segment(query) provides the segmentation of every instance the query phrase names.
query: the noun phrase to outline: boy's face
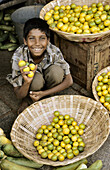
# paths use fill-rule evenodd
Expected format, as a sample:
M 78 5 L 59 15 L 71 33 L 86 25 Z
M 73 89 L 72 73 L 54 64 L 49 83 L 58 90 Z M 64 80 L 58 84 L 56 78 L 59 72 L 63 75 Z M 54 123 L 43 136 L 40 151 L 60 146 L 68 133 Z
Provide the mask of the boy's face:
M 24 39 L 24 44 L 27 45 L 31 53 L 31 54 L 34 58 L 38 56 L 41 56 L 46 49 L 49 41 L 49 39 L 47 39 L 47 37 L 45 33 L 40 31 L 39 29 L 32 29 L 29 33 L 27 37 L 27 40 Z

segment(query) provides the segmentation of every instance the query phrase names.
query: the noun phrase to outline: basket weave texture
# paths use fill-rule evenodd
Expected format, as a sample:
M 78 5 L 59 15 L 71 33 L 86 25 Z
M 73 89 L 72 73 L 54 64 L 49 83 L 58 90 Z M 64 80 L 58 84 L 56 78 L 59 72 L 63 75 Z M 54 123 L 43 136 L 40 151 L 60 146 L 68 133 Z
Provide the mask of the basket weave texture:
M 94 41 L 107 37 L 109 34 L 110 36 L 110 30 L 105 32 L 93 34 L 74 34 L 65 32 L 58 30 L 57 30 L 50 28 L 51 30 L 55 32 L 60 36 L 65 39 L 70 40 L 68 41 L 84 42 L 90 42 Z M 110 1 L 108 0 L 55 0 L 53 1 L 52 1 L 43 7 L 40 12 L 40 18 L 44 19 L 44 17 L 46 13 L 47 12 L 51 9 L 53 9 L 56 5 L 60 6 L 61 5 L 69 5 L 73 3 L 77 4 L 75 5 L 79 5 L 81 6 L 86 5 L 91 6 L 92 3 L 96 3 L 101 2 L 103 3 L 103 5 L 109 4 L 110 6 Z
M 59 96 L 56 96 L 45 99 L 42 100 L 31 105 L 22 112 L 17 118 L 14 123 L 12 127 L 11 134 L 11 139 L 16 148 L 27 158 L 39 163 L 55 166 L 66 165 L 80 160 L 87 157 L 92 154 L 94 153 L 103 145 L 107 138 L 109 134 L 110 123 L 109 120 L 109 115 L 105 108 L 100 105 L 100 103 L 90 98 L 81 96 L 79 95 L 63 95 Z M 83 138 L 86 145 L 85 148 L 84 152 L 81 153 L 77 156 L 70 160 L 66 158 L 63 162 L 57 161 L 56 162 L 46 159 L 42 159 L 38 154 L 35 147 L 34 148 L 33 143 L 35 140 L 35 136 L 37 131 L 40 126 L 44 124 L 49 125 L 52 120 L 54 116 L 53 112 L 57 110 L 61 112 L 59 113 L 63 115 L 68 114 L 73 117 L 77 120 L 78 124 L 83 123 L 86 125 L 85 133 L 83 134 Z
M 92 91 L 93 95 L 96 100 L 97 101 L 101 102 L 99 100 L 99 96 L 97 94 L 96 87 L 98 84 L 98 79 L 97 81 L 98 75 L 99 77 L 102 73 L 106 73 L 110 71 L 110 66 L 109 66 L 105 68 L 100 71 L 95 77 L 92 84 Z M 101 105 L 104 107 L 102 104 Z M 107 111 L 108 111 L 108 110 L 107 109 Z M 110 112 L 109 113 L 110 115 Z

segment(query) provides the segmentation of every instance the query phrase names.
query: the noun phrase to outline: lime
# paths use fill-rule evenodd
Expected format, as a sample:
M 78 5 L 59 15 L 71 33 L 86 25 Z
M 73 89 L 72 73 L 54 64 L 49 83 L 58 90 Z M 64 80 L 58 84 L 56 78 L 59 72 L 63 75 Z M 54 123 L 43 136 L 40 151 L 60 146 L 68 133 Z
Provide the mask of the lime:
M 60 115 L 60 112 L 58 111 L 54 111 L 54 116 L 56 116 L 56 117 Z
M 46 125 L 42 125 L 41 128 L 42 130 L 43 128 L 43 130 L 47 128 L 47 126 Z
M 77 140 L 77 136 L 75 135 L 74 134 L 71 138 L 72 141 L 76 142 Z
M 57 131 L 56 128 L 53 128 L 51 131 L 51 133 L 55 133 Z
M 72 159 L 74 156 L 74 154 L 72 153 L 67 153 L 67 157 L 68 159 Z
M 57 146 L 57 151 L 59 151 L 63 148 L 61 146 Z
M 83 140 L 82 137 L 78 137 L 77 141 L 80 142 L 84 141 Z
M 69 120 L 66 120 L 66 124 L 69 125 L 73 124 L 72 123 L 71 119 L 67 119 Z
M 79 129 L 78 132 L 79 135 L 83 135 L 84 131 L 83 129 Z
M 79 152 L 83 152 L 84 151 L 84 147 L 82 146 L 78 146 L 78 148 Z
M 49 153 L 48 154 L 48 158 L 51 159 L 51 158 L 54 154 L 51 152 Z
M 67 152 L 63 152 L 62 154 L 66 159 L 67 153 Z
M 110 5 L 105 5 L 104 8 L 105 11 L 109 11 L 110 7 Z
M 39 128 L 37 131 L 37 133 L 41 133 L 42 134 L 43 133 L 43 129 Z
M 53 139 L 53 145 L 55 146 L 59 146 L 59 140 L 55 139 L 54 141 Z
M 59 119 L 58 117 L 54 117 L 53 120 L 54 123 L 58 123 Z
M 53 144 L 50 144 L 47 146 L 48 150 L 53 150 L 53 146 L 54 148 Z
M 58 137 L 58 133 L 56 132 L 55 133 L 54 132 L 52 136 L 54 137 L 52 138 L 57 138 Z
M 60 161 L 64 161 L 65 158 L 63 154 L 60 154 L 58 157 L 59 162 Z
M 48 139 L 47 135 L 43 135 L 41 139 L 43 140 L 41 141 L 46 141 Z
M 57 161 L 57 155 L 53 155 L 51 158 L 52 161 Z
M 37 139 L 36 141 L 35 139 L 34 144 L 35 147 L 39 145 L 39 141 Z
M 69 144 L 70 143 L 70 139 L 69 138 L 65 138 L 64 141 L 65 144 Z
M 44 134 L 48 134 L 49 132 L 49 130 L 48 129 L 44 129 Z
M 42 134 L 38 133 L 36 135 L 36 139 L 41 139 L 42 138 Z
M 45 151 L 41 153 L 41 157 L 43 158 L 47 158 L 48 155 L 47 152 L 46 153 Z
M 71 134 L 77 134 L 77 130 L 76 129 L 72 129 L 71 132 Z
M 47 128 L 48 130 L 52 130 L 53 126 L 52 128 L 52 125 L 48 125 Z
M 59 119 L 63 120 L 64 118 L 64 116 L 63 115 L 59 115 Z
M 105 101 L 109 103 L 110 103 L 110 96 L 105 96 Z
M 81 123 L 80 125 L 79 123 L 79 128 L 84 130 L 85 128 L 85 124 Z
M 62 138 L 64 138 L 60 135 L 58 135 L 57 138 L 58 141 L 62 141 Z
M 96 91 L 101 91 L 101 86 L 97 85 L 99 86 L 96 86 Z
M 73 154 L 76 156 L 79 155 L 79 150 L 77 149 L 75 150 L 73 150 Z

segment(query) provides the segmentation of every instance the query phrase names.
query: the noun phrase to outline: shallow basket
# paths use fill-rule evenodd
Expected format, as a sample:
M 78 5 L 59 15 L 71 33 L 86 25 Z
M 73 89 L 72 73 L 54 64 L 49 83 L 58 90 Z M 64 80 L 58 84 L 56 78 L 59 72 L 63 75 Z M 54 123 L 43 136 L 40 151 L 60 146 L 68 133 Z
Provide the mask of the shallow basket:
M 102 33 L 90 34 L 74 34 L 61 31 L 50 28 L 51 30 L 55 32 L 60 36 L 65 39 L 70 40 L 68 41 L 84 42 L 90 42 L 98 40 L 106 37 L 110 34 L 110 30 Z M 77 5 L 82 5 L 80 6 L 86 5 L 91 6 L 92 3 L 96 3 L 101 2 L 103 3 L 103 5 L 109 4 L 110 6 L 110 1 L 108 0 L 55 0 L 53 1 L 52 1 L 43 7 L 40 12 L 40 18 L 44 19 L 44 17 L 46 13 L 47 12 L 51 9 L 53 9 L 56 5 L 60 6 L 61 5 L 71 5 L 69 4 L 75 3 Z
M 108 73 L 106 72 L 110 71 L 110 66 L 107 67 L 103 69 L 99 72 L 98 73 L 95 77 L 92 84 L 92 91 L 93 95 L 96 100 L 97 101 L 101 102 L 99 100 L 99 96 L 97 94 L 96 87 L 98 84 L 98 79 L 97 81 L 98 76 L 99 76 L 103 73 Z M 102 104 L 101 105 L 104 107 Z M 108 111 L 108 110 L 107 109 L 107 111 Z M 110 112 L 109 113 L 110 115 Z
M 44 164 L 55 166 L 66 165 L 72 163 L 73 163 L 87 157 L 92 154 L 94 153 L 103 145 L 107 138 L 109 134 L 110 123 L 109 122 L 109 115 L 105 108 L 100 105 L 100 103 L 90 98 L 81 96 L 79 95 L 62 95 L 60 96 L 56 96 L 45 99 L 42 100 L 31 105 L 22 112 L 17 118 L 14 123 L 12 127 L 11 134 L 11 139 L 16 148 L 26 157 L 29 159 L 39 163 Z M 33 145 L 34 140 L 35 142 L 35 138 L 37 130 L 41 127 L 41 125 L 45 124 L 47 125 L 51 123 L 54 116 L 53 112 L 57 110 L 63 115 L 68 114 L 73 117 L 77 120 L 78 124 L 83 123 L 86 125 L 85 132 L 83 136 L 84 141 L 86 146 L 84 152 L 81 153 L 77 156 L 70 160 L 66 158 L 63 162 L 57 161 L 56 162 L 46 159 L 42 159 L 38 154 L 35 147 Z

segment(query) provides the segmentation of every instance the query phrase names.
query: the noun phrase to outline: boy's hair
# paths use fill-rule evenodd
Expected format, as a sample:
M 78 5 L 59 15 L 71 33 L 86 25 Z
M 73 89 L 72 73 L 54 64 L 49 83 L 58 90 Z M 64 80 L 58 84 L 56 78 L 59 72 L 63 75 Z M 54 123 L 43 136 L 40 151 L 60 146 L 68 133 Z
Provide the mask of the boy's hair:
M 39 18 L 33 18 L 28 20 L 25 22 L 25 23 L 23 31 L 23 36 L 25 39 L 26 40 L 29 33 L 32 29 L 39 29 L 40 31 L 45 33 L 48 39 L 50 37 L 50 33 L 49 26 L 46 22 L 46 21 Z

